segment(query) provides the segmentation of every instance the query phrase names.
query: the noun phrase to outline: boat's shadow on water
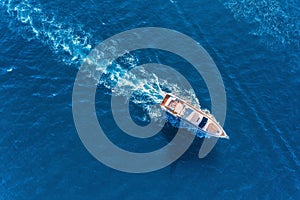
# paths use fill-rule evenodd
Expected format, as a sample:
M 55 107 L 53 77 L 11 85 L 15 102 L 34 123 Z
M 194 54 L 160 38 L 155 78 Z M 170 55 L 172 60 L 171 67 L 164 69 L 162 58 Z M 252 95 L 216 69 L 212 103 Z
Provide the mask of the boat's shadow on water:
M 215 162 L 216 162 L 215 157 L 217 157 L 218 152 L 213 149 L 212 150 L 206 157 L 199 159 L 198 155 L 201 147 L 205 138 L 194 137 L 194 139 L 192 143 L 189 147 L 184 153 L 183 155 L 170 165 L 171 174 L 174 170 L 176 170 L 178 164 L 182 164 L 190 162 L 195 162 L 199 164 L 200 165 L 211 164 Z M 162 130 L 163 135 L 167 142 L 171 142 L 175 136 L 179 128 L 173 126 L 173 123 L 171 123 L 167 122 Z M 193 137 L 192 133 L 187 129 L 183 128 L 181 128 L 183 134 L 180 137 L 181 140 L 185 140 L 188 137 Z M 179 145 L 181 144 L 177 144 L 175 145 Z

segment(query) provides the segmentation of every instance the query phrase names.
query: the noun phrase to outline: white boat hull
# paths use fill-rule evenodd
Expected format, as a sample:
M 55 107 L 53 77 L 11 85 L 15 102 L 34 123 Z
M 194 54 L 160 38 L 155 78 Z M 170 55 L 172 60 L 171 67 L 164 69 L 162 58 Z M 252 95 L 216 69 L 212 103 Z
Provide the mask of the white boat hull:
M 172 115 L 181 119 L 187 122 L 201 131 L 210 136 L 221 138 L 229 139 L 229 137 L 225 132 L 223 129 L 211 114 L 205 111 L 196 108 L 190 104 L 176 96 L 172 94 L 166 94 L 163 100 L 160 105 L 165 110 Z

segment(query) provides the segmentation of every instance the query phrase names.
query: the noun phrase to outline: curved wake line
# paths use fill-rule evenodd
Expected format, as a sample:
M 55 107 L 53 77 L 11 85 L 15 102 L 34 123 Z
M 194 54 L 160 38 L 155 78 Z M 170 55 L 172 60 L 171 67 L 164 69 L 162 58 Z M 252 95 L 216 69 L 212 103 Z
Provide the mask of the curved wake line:
M 126 98 L 137 105 L 142 105 L 143 109 L 147 111 L 151 118 L 155 118 L 161 116 L 159 110 L 153 109 L 153 105 L 160 104 L 163 99 L 166 92 L 171 92 L 178 96 L 183 97 L 197 108 L 200 108 L 198 99 L 195 94 L 193 89 L 191 87 L 189 90 L 180 88 L 180 87 L 176 82 L 168 81 L 162 77 L 158 74 L 153 73 L 143 66 L 138 66 L 138 58 L 134 58 L 129 54 L 123 56 L 123 61 L 126 63 L 130 63 L 130 68 L 135 68 L 134 71 L 128 69 L 119 64 L 107 62 L 103 62 L 114 67 L 108 67 L 104 64 L 99 63 L 95 63 L 96 70 L 92 69 L 88 70 L 89 74 L 89 77 L 93 77 L 97 83 L 112 91 L 112 95 L 128 97 Z M 101 72 L 102 76 L 99 81 L 98 72 Z M 93 62 L 89 58 L 87 62 Z M 100 54 L 102 52 L 97 52 Z
M 10 31 L 19 33 L 25 40 L 30 41 L 35 39 L 41 42 L 55 53 L 60 61 L 67 65 L 79 65 L 88 54 L 92 48 L 91 42 L 92 34 L 84 31 L 83 25 L 69 24 L 57 21 L 56 17 L 46 15 L 42 7 L 39 3 L 28 0 L 21 1 L 9 0 L 0 0 L 2 6 L 13 20 L 9 25 Z M 193 90 L 182 90 L 178 85 L 159 78 L 155 74 L 147 72 L 142 68 L 139 69 L 139 77 L 117 64 L 112 69 L 104 67 L 109 63 L 96 63 L 97 71 L 101 70 L 106 77 L 96 81 L 108 89 L 112 91 L 114 95 L 120 95 L 129 98 L 133 103 L 141 105 L 148 113 L 151 118 L 159 120 L 161 115 L 159 110 L 153 109 L 152 105 L 161 103 L 165 91 L 171 92 L 178 96 L 183 97 L 192 104 L 199 108 L 199 102 Z M 133 67 L 138 66 L 138 58 L 134 57 L 129 53 L 124 56 L 125 63 Z M 119 87 L 115 87 L 117 82 Z
M 91 34 L 84 31 L 83 29 L 83 25 L 74 25 L 70 26 L 69 24 L 63 23 L 57 21 L 54 16 L 48 16 L 43 12 L 42 8 L 39 4 L 35 2 L 33 3 L 27 0 L 20 2 L 12 0 L 0 0 L 2 6 L 6 11 L 10 17 L 16 20 L 9 24 L 9 28 L 12 32 L 16 32 L 20 34 L 25 39 L 29 41 L 36 39 L 43 43 L 44 45 L 49 47 L 59 58 L 63 62 L 68 65 L 77 64 L 81 62 L 84 57 L 88 54 L 92 47 L 90 42 Z
M 263 40 L 271 47 L 278 43 L 284 45 L 288 45 L 293 44 L 299 47 L 300 29 L 299 16 L 298 12 L 293 13 L 297 16 L 292 16 L 283 9 L 279 2 L 274 0 L 241 0 L 243 1 L 235 0 L 220 0 L 228 10 L 230 10 L 233 14 L 235 19 L 244 21 L 250 24 L 257 24 L 258 26 L 257 30 L 253 30 L 249 33 L 253 35 L 263 36 Z M 289 6 L 288 10 L 298 9 L 292 6 Z

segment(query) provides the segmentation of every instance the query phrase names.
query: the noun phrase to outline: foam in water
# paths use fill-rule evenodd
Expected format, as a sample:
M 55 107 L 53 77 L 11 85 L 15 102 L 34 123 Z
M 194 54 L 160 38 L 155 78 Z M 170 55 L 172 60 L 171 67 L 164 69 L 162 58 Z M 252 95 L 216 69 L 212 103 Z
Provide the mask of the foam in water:
M 25 0 L 21 2 L 12 0 L 1 0 L 2 5 L 6 10 L 9 16 L 17 21 L 10 24 L 10 29 L 21 34 L 23 38 L 29 41 L 35 39 L 40 41 L 47 46 L 67 65 L 78 64 L 87 56 L 92 47 L 90 42 L 91 34 L 84 31 L 83 26 L 77 25 L 72 25 L 57 21 L 55 16 L 47 16 L 40 5 L 38 3 Z M 143 109 L 146 110 L 152 119 L 159 119 L 162 111 L 152 106 L 161 102 L 164 96 L 165 92 L 171 92 L 180 97 L 182 97 L 193 104 L 194 106 L 199 108 L 199 103 L 193 90 L 182 90 L 179 85 L 167 81 L 159 78 L 156 74 L 147 72 L 143 67 L 139 67 L 138 75 L 132 73 L 127 69 L 118 64 L 113 65 L 113 61 L 101 60 L 101 63 L 96 63 L 96 71 L 101 71 L 105 77 L 97 81 L 112 91 L 114 95 L 120 95 L 126 97 L 135 104 L 142 105 Z M 136 66 L 139 59 L 128 53 L 124 57 L 125 63 L 132 68 Z M 100 51 L 98 56 L 102 57 Z M 55 92 L 52 96 L 58 95 Z M 110 51 L 115 52 L 112 48 Z M 109 65 L 113 66 L 106 68 Z M 117 83 L 118 87 L 115 87 Z
M 105 78 L 100 79 L 99 83 L 105 86 L 106 88 L 111 89 L 114 95 L 120 95 L 128 97 L 133 96 L 132 101 L 137 104 L 141 104 L 142 103 L 151 105 L 160 103 L 164 96 L 165 92 L 171 92 L 179 96 L 185 97 L 189 98 L 187 100 L 198 107 L 199 107 L 199 103 L 193 90 L 182 90 L 178 84 L 169 82 L 160 78 L 157 74 L 147 71 L 147 69 L 141 66 L 135 69 L 135 73 L 134 73 L 118 64 L 116 64 L 111 68 L 104 68 L 98 65 L 97 69 L 103 72 Z M 125 59 L 129 57 L 128 61 L 132 63 L 131 67 L 136 67 L 137 63 L 133 63 L 132 56 L 127 57 L 126 55 Z
M 152 120 L 161 120 L 160 117 L 162 116 L 160 108 L 152 105 L 160 104 L 163 99 L 166 92 L 170 92 L 188 101 L 195 106 L 199 108 L 199 102 L 197 99 L 193 89 L 183 89 L 176 83 L 165 79 L 158 74 L 150 72 L 147 67 L 138 66 L 138 59 L 129 53 L 123 56 L 124 66 L 109 60 L 100 59 L 103 53 L 95 50 L 92 57 L 89 57 L 84 61 L 90 65 L 93 69 L 85 70 L 89 73 L 89 77 L 94 78 L 97 83 L 102 85 L 112 91 L 113 95 L 121 96 L 125 97 L 133 103 L 141 106 L 149 115 Z M 96 72 L 101 72 L 102 75 L 100 79 Z M 123 67 L 125 66 L 129 66 L 129 68 Z M 95 60 L 92 58 L 98 58 Z M 99 62 L 95 61 L 99 59 Z
M 27 0 L 21 1 L 5 0 L 1 0 L 2 5 L 6 10 L 9 16 L 15 20 L 15 23 L 10 23 L 9 27 L 11 31 L 19 33 L 25 39 L 29 41 L 35 39 L 37 39 L 43 43 L 50 48 L 53 52 L 57 54 L 58 58 L 62 60 L 65 64 L 69 65 L 79 63 L 88 53 L 92 47 L 90 40 L 93 36 L 89 33 L 85 32 L 82 25 L 77 25 L 75 24 L 71 25 L 61 22 L 57 21 L 54 16 L 47 16 L 39 4 L 35 2 L 33 3 Z

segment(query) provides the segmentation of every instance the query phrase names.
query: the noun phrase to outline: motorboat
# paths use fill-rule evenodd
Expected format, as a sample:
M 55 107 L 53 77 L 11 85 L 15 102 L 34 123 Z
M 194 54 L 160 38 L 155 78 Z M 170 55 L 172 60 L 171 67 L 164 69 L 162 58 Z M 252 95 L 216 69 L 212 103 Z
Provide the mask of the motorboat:
M 221 138 L 229 139 L 229 137 L 223 129 L 221 125 L 220 125 L 212 114 L 210 114 L 208 110 L 205 110 L 199 109 L 189 103 L 174 95 L 170 93 L 166 93 L 160 105 L 166 111 L 170 114 L 177 118 L 182 119 L 195 128 L 199 129 L 200 131 L 205 133 L 206 135 Z

